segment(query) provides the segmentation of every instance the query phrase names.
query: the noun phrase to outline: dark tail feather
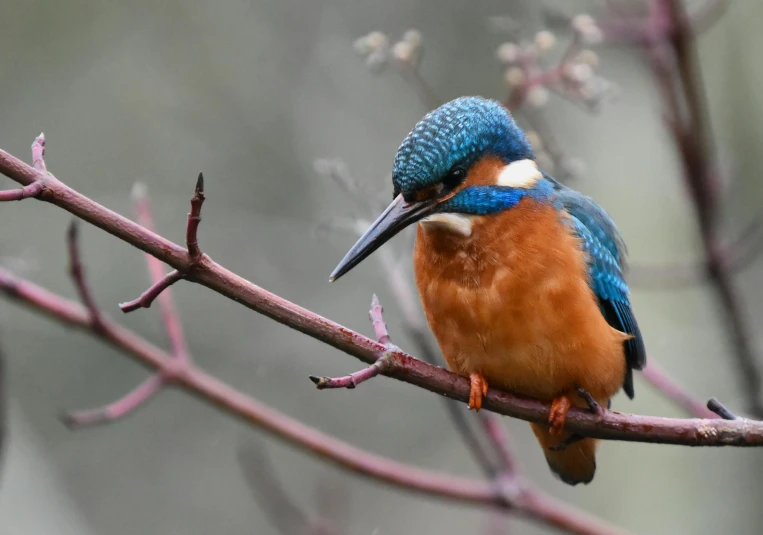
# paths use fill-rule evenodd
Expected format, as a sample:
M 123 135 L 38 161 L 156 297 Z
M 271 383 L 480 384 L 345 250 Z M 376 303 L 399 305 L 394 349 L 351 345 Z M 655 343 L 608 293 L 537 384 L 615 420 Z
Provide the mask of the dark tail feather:
M 587 484 L 593 480 L 596 469 L 596 461 L 595 457 L 598 440 L 589 438 L 583 438 L 579 440 L 571 440 L 571 433 L 564 433 L 554 436 L 550 434 L 547 425 L 531 424 L 532 429 L 543 450 L 550 469 L 564 482 L 573 486 L 579 483 Z

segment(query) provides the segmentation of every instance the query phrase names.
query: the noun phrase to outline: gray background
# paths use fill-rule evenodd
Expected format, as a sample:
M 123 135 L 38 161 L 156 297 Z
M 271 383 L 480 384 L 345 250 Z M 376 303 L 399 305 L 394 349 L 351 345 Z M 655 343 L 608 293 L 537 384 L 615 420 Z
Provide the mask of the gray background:
M 198 170 L 206 172 L 208 197 L 200 237 L 204 250 L 227 267 L 274 292 L 362 332 L 371 333 L 365 314 L 373 290 L 386 302 L 392 336 L 401 331 L 392 298 L 374 262 L 367 262 L 334 286 L 326 277 L 353 241 L 353 236 L 316 237 L 316 224 L 349 211 L 350 200 L 311 168 L 315 157 L 344 157 L 354 174 L 388 197 L 391 185 L 384 179 L 399 141 L 426 110 L 400 79 L 390 73 L 374 77 L 351 49 L 354 38 L 378 28 L 396 37 L 411 26 L 421 29 L 427 41 L 423 72 L 444 99 L 470 93 L 500 97 L 505 90 L 493 55 L 502 35 L 486 31 L 488 16 L 507 14 L 518 2 L 280 0 L 122 2 L 29 0 L 5 3 L 0 21 L 0 147 L 27 159 L 33 136 L 44 130 L 48 139 L 47 165 L 60 179 L 120 213 L 131 214 L 130 191 L 136 179 L 148 184 L 161 233 L 181 242 L 188 199 Z M 0 300 L 0 321 L 10 383 L 11 441 L 0 491 L 0 532 L 10 535 L 276 533 L 250 494 L 236 459 L 236 450 L 262 435 L 176 391 L 165 392 L 148 406 L 116 425 L 70 433 L 55 418 L 61 409 L 100 405 L 129 390 L 146 372 L 109 348 Z M 337 374 L 358 368 L 357 361 L 192 284 L 179 284 L 175 291 L 193 354 L 202 366 L 239 388 L 297 418 L 368 450 L 432 469 L 476 477 L 480 476 L 434 395 L 391 380 L 376 380 L 355 391 L 317 392 L 306 379 L 308 374 Z M 657 264 L 697 257 L 699 241 L 647 67 L 631 50 L 600 48 L 601 73 L 622 87 L 622 97 L 595 117 L 553 97 L 546 108 L 564 150 L 583 159 L 587 167 L 576 187 L 596 198 L 618 221 L 635 264 Z M 597 478 L 589 487 L 570 489 L 552 478 L 526 424 L 506 419 L 526 473 L 551 493 L 642 534 L 761 533 L 761 451 L 684 448 L 608 442 L 601 449 Z M 755 0 L 736 0 L 721 23 L 701 37 L 700 53 L 721 160 L 731 179 L 724 192 L 724 227 L 729 234 L 749 220 L 761 201 L 762 63 L 758 54 L 763 5 Z M 634 304 L 652 356 L 700 397 L 718 396 L 734 409 L 743 405 L 713 295 L 702 285 L 690 289 L 634 291 Z M 484 512 L 402 494 L 343 473 L 264 438 L 283 485 L 310 511 L 320 485 L 343 487 L 351 534 L 470 533 L 487 521 Z M 69 216 L 53 206 L 27 201 L 0 208 L 0 253 L 3 265 L 61 294 L 75 297 L 66 273 L 64 234 Z M 143 255 L 97 229 L 83 228 L 84 255 L 94 293 L 105 310 L 156 343 L 167 344 L 155 309 L 121 317 L 116 305 L 139 294 L 148 285 Z M 758 261 L 738 277 L 759 352 L 762 269 Z M 616 398 L 617 410 L 677 416 L 678 410 L 638 380 L 636 401 Z M 547 533 L 525 522 L 514 522 L 513 533 Z M 561 2 L 571 13 L 588 2 Z M 409 255 L 404 239 L 396 246 Z

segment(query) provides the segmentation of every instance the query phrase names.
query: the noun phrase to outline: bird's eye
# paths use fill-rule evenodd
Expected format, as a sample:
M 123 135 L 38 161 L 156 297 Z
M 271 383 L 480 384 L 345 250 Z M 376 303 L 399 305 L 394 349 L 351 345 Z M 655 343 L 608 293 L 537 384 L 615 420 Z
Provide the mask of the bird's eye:
M 466 177 L 466 171 L 460 167 L 456 167 L 451 169 L 447 175 L 443 178 L 442 182 L 445 187 L 449 190 L 453 189 L 460 185 Z

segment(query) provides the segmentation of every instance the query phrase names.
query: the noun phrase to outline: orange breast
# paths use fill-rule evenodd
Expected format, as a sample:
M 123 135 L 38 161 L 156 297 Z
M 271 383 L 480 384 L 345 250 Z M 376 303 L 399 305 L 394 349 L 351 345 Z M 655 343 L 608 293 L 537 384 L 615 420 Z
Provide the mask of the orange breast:
M 464 375 L 481 372 L 492 386 L 548 401 L 577 385 L 583 386 L 598 399 L 608 399 L 621 387 L 625 370 L 623 343 L 626 336 L 609 326 L 601 314 L 592 291 L 588 285 L 585 258 L 576 238 L 562 222 L 559 213 L 553 208 L 526 197 L 515 207 L 496 215 L 472 218 L 472 234 L 466 237 L 443 228 L 419 224 L 414 257 L 416 281 L 429 324 L 451 369 Z

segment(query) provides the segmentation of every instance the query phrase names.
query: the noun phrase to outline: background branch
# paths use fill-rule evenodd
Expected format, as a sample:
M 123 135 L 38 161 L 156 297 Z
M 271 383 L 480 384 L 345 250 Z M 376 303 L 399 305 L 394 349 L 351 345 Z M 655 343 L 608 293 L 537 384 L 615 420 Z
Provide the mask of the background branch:
M 650 5 L 649 21 L 652 28 L 666 28 L 665 39 L 651 40 L 644 39 L 645 49 L 663 98 L 667 123 L 682 161 L 684 182 L 692 200 L 706 256 L 707 276 L 715 291 L 719 303 L 725 311 L 724 317 L 750 413 L 763 418 L 763 400 L 761 396 L 761 375 L 740 300 L 732 280 L 732 273 L 722 251 L 719 235 L 719 177 L 712 144 L 712 135 L 708 120 L 703 84 L 700 77 L 691 23 L 679 0 L 655 0 Z
M 232 416 L 259 427 L 303 450 L 345 469 L 388 484 L 403 490 L 445 499 L 501 509 L 580 535 L 622 535 L 626 533 L 592 516 L 574 509 L 535 489 L 512 489 L 509 495 L 499 486 L 441 474 L 401 463 L 366 452 L 305 425 L 259 402 L 202 371 L 190 360 L 179 364 L 174 356 L 154 346 L 134 333 L 103 317 L 100 329 L 95 329 L 89 312 L 79 304 L 62 298 L 0 269 L 0 290 L 5 296 L 57 321 L 81 330 L 117 348 L 138 362 L 155 370 L 168 380 Z

